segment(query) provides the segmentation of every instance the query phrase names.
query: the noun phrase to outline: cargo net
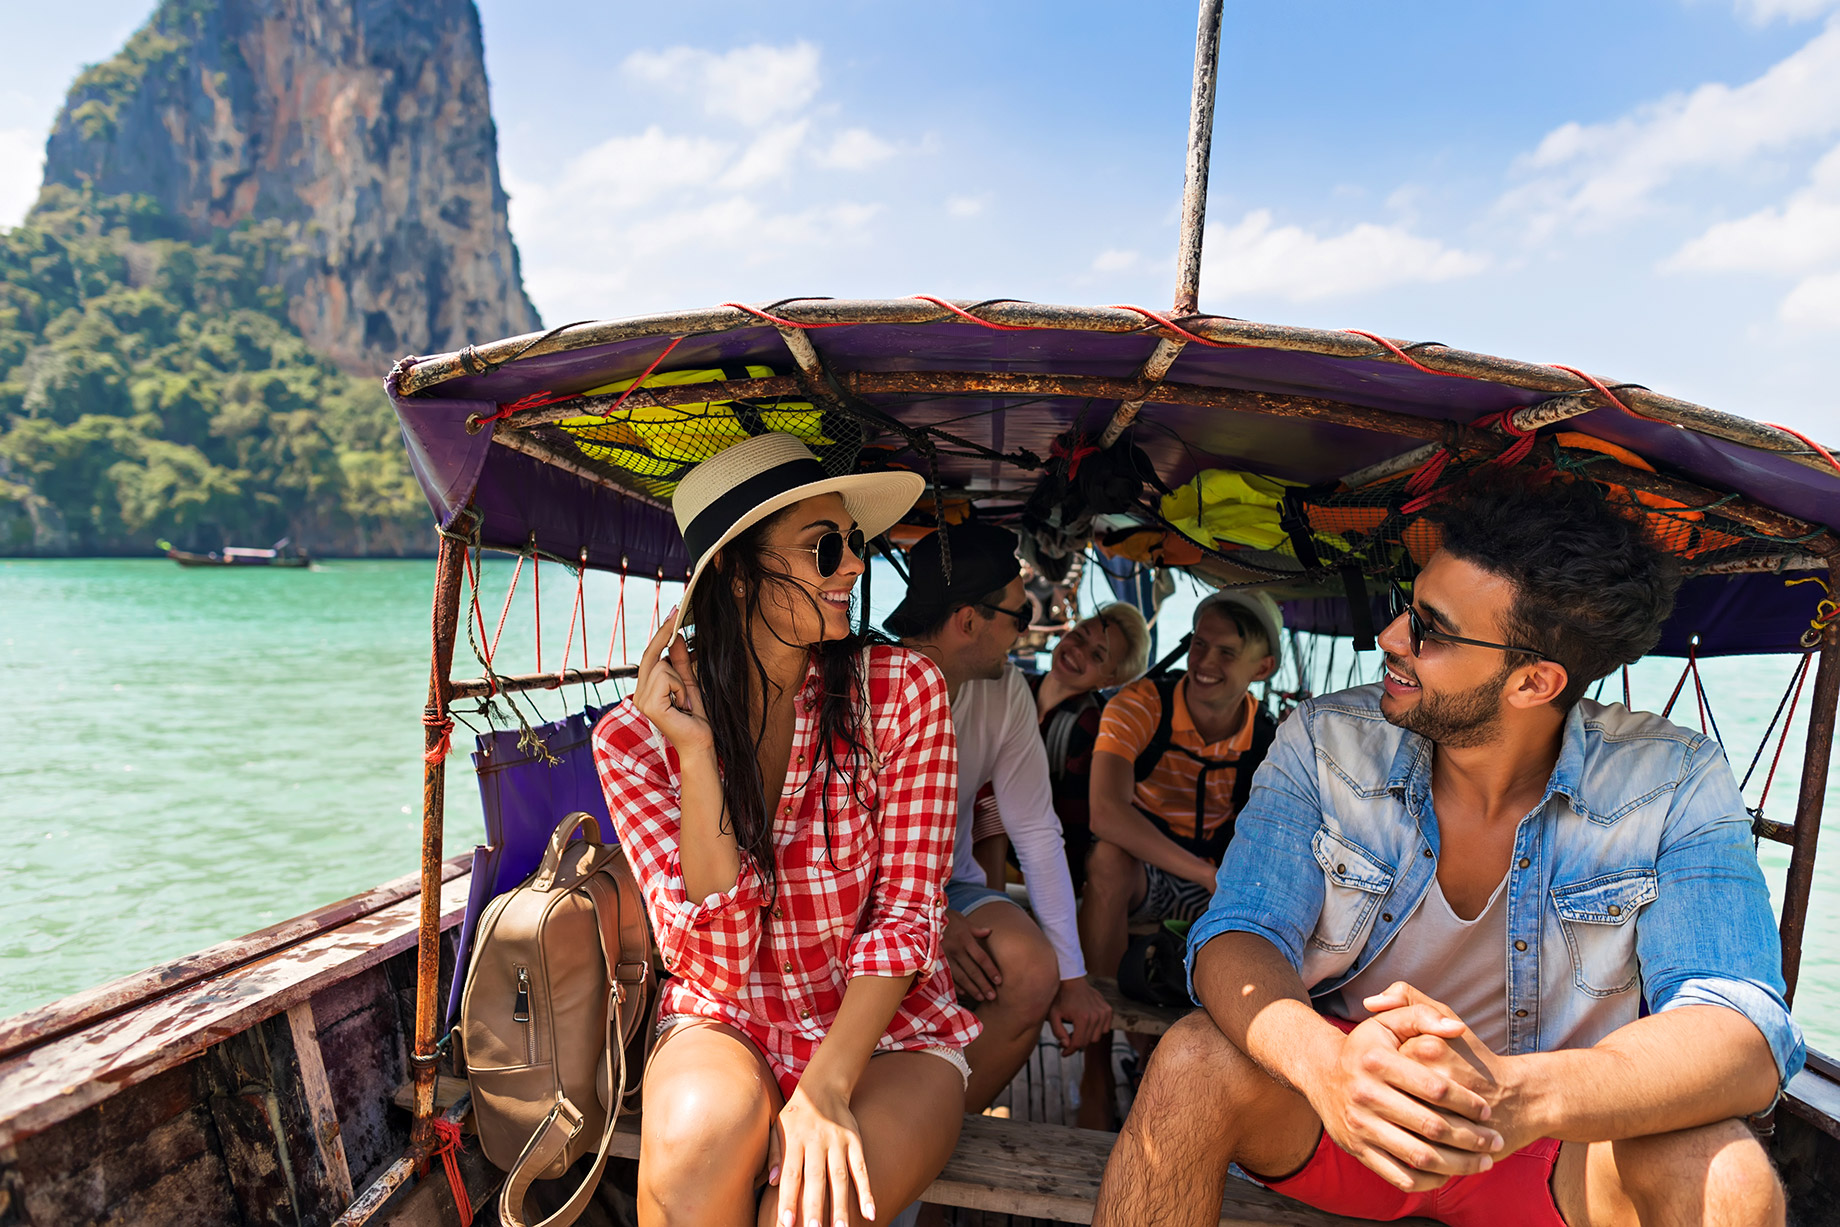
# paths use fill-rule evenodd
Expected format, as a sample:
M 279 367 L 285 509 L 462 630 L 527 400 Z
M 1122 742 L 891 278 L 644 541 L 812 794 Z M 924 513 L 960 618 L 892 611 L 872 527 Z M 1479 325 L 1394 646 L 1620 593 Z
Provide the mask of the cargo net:
M 1003 453 L 934 426 L 912 426 L 855 397 L 838 407 L 789 398 L 684 399 L 691 386 L 773 378 L 777 373 L 764 365 L 682 370 L 642 376 L 637 396 L 631 379 L 564 396 L 543 392 L 501 409 L 500 417 L 546 408 L 546 421 L 509 421 L 506 426 L 538 443 L 546 453 L 659 502 L 667 502 L 685 474 L 697 464 L 736 443 L 769 431 L 794 435 L 811 450 L 831 476 L 888 467 L 897 451 L 906 453 L 903 462 L 922 469 L 936 488 L 940 459 L 950 457 L 1000 461 L 1028 471 L 1042 467 L 1041 459 L 1024 449 Z M 869 446 L 882 439 L 890 446 Z
M 1336 568 L 1356 563 L 1368 575 L 1410 575 L 1442 544 L 1442 529 L 1423 514 L 1432 504 L 1467 483 L 1476 474 L 1494 471 L 1488 458 L 1452 456 L 1429 488 L 1411 485 L 1417 474 L 1408 474 L 1350 490 L 1299 490 L 1295 496 L 1321 564 Z M 1652 543 L 1676 557 L 1685 577 L 1717 571 L 1783 569 L 1799 553 L 1802 546 L 1825 531 L 1818 528 L 1803 536 L 1773 536 L 1721 514 L 1720 509 L 1740 497 L 1733 492 L 1694 506 L 1615 483 L 1613 478 L 1593 474 L 1594 467 L 1617 458 L 1603 452 L 1554 444 L 1549 460 L 1557 480 L 1589 480 L 1604 499 L 1626 516 L 1641 523 Z

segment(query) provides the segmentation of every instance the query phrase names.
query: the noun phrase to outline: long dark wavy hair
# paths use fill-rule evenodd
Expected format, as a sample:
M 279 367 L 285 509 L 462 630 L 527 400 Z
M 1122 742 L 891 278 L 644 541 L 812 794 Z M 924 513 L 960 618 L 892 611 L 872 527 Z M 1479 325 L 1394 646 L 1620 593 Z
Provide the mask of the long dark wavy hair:
M 722 829 L 733 832 L 741 853 L 752 861 L 772 895 L 777 885 L 772 828 L 773 800 L 766 797 L 758 759 L 765 735 L 765 713 L 777 693 L 751 637 L 750 626 L 768 627 L 762 612 L 762 597 L 807 601 L 820 621 L 823 615 L 817 597 L 785 571 L 778 558 L 762 546 L 765 533 L 790 508 L 751 526 L 725 545 L 690 594 L 695 671 L 722 776 Z M 888 641 L 870 632 L 817 644 L 821 683 L 817 759 L 812 766 L 814 780 L 822 770 L 825 780 L 847 765 L 855 800 L 864 804 L 861 782 L 869 752 L 860 707 L 867 683 L 860 666 L 865 643 Z M 830 853 L 829 786 L 820 791 L 827 849 Z

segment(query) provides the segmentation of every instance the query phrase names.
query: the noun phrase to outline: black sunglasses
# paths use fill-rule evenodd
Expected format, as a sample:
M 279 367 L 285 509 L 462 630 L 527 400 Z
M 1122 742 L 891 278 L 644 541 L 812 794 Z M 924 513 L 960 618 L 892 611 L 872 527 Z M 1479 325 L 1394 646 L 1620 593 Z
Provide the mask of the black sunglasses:
M 1009 616 L 1016 622 L 1018 633 L 1026 633 L 1032 623 L 1033 607 L 1028 604 L 1013 610 L 1002 607 L 993 603 L 980 601 L 975 603 L 978 607 Z
M 854 528 L 846 535 L 837 531 L 826 532 L 815 545 L 802 547 L 790 546 L 781 548 L 809 552 L 813 554 L 817 570 L 821 578 L 828 578 L 835 574 L 842 564 L 846 545 L 853 556 L 862 561 L 867 561 L 865 536 L 861 528 Z
M 1430 629 L 1424 622 L 1404 590 L 1395 582 L 1391 588 L 1391 612 L 1395 620 L 1403 613 L 1408 619 L 1410 645 L 1413 656 L 1418 658 L 1425 640 L 1487 648 L 1509 652 L 1528 654 L 1542 660 L 1546 657 L 1539 650 L 1527 647 L 1503 644 L 1466 638 Z

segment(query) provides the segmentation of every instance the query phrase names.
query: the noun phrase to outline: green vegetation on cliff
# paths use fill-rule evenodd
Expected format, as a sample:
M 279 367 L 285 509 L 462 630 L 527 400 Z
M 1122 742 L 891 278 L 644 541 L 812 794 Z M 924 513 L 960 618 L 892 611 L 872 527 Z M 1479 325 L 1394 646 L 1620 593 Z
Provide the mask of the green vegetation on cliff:
M 279 223 L 246 223 L 198 244 L 146 197 L 99 197 L 49 185 L 25 224 L 0 234 L 0 555 L 140 553 L 164 536 L 183 546 L 212 549 L 227 543 L 265 544 L 284 536 L 322 552 L 415 553 L 428 548 L 427 505 L 412 478 L 380 379 L 346 375 L 310 350 L 287 318 L 282 291 L 267 283 L 289 250 Z

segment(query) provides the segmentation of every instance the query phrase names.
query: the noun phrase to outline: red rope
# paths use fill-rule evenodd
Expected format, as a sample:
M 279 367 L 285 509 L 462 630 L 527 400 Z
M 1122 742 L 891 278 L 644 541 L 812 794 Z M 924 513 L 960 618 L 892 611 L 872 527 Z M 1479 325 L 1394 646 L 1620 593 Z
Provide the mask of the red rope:
M 497 693 L 491 655 L 483 622 L 483 614 L 479 601 L 479 575 L 472 552 L 468 550 L 464 555 L 466 568 L 472 593 L 471 602 L 471 611 L 478 630 L 478 635 L 484 658 L 484 664 L 489 696 Z
M 1806 667 L 1806 657 L 1803 666 L 1787 716 L 1784 722 L 1777 749 L 1755 812 L 1761 813 L 1763 809 L 1779 763 L 1785 748 L 1790 729 L 1809 670 Z
M 490 646 L 486 652 L 488 667 L 496 653 L 519 580 L 525 559 L 523 555 L 519 555 L 511 582 Z
M 775 325 L 802 331 L 816 329 L 848 326 L 849 321 L 822 323 L 803 323 L 779 316 L 743 303 L 729 301 L 718 305 L 731 308 L 745 312 Z
M 1609 389 L 1601 380 L 1580 369 L 1560 364 L 1549 364 L 1552 369 L 1564 371 L 1575 376 L 1586 383 L 1603 397 L 1612 405 L 1626 413 L 1642 419 L 1672 425 L 1664 419 L 1645 414 L 1632 408 Z
M 461 1227 L 471 1227 L 473 1212 L 458 1162 L 458 1153 L 463 1146 L 461 1126 L 441 1116 L 437 1116 L 430 1122 L 439 1141 L 434 1153 L 441 1158 L 452 1194 L 457 1207 Z
M 577 570 L 577 587 L 569 625 L 555 687 L 560 688 L 566 675 L 570 650 L 573 645 L 577 620 L 583 611 L 583 603 L 585 572 L 585 567 Z M 584 619 L 583 645 L 584 649 L 584 669 L 587 665 L 586 652 L 585 618 Z
M 1671 716 L 1671 711 L 1683 689 L 1688 678 L 1694 672 L 1694 646 L 1690 643 L 1688 656 L 1686 665 L 1661 714 L 1665 717 Z
M 941 298 L 929 295 L 920 294 L 909 296 L 915 299 L 931 303 L 967 321 L 992 330 L 1009 331 L 1025 331 L 1038 330 L 1036 325 L 1012 325 L 1000 324 L 977 317 Z
M 574 399 L 575 394 L 540 391 L 528 395 L 513 402 L 500 404 L 498 412 L 478 420 L 481 427 L 523 410 L 538 408 Z
M 440 738 L 436 746 L 425 752 L 423 761 L 430 765 L 437 765 L 444 761 L 451 749 L 451 738 L 454 726 L 454 722 L 450 715 L 424 712 L 423 721 L 425 727 L 438 730 Z
M 626 559 L 623 555 L 621 571 L 618 582 L 618 594 L 610 636 L 606 668 L 611 670 L 613 664 L 615 637 L 619 636 L 621 643 L 625 641 L 624 630 L 625 624 L 624 603 L 626 579 Z
M 535 653 L 535 672 L 542 673 L 541 641 L 542 637 L 541 627 L 540 580 L 541 558 L 533 558 L 533 598 Z
M 588 622 L 582 585 L 587 563 L 587 552 L 584 548 L 581 552 L 581 570 L 578 574 L 578 587 L 577 600 L 580 610 L 583 655 L 582 666 L 584 671 L 589 667 L 588 648 Z
M 663 577 L 662 567 L 660 568 L 655 581 L 654 596 L 654 601 L 648 633 L 648 637 L 656 633 L 660 624 L 661 597 Z
M 1809 437 L 1793 429 L 1779 424 L 1766 422 L 1764 423 L 1793 436 L 1812 449 L 1838 471 L 1840 471 L 1840 461 L 1824 447 Z
M 666 357 L 673 351 L 683 338 L 679 337 L 673 339 L 636 380 L 634 380 L 606 410 L 600 412 L 599 416 L 605 417 L 610 416 L 618 410 L 631 395 L 649 379 Z
M 1135 312 L 1176 333 L 1186 340 L 1206 347 L 1219 348 L 1250 348 L 1244 344 L 1216 341 L 1199 335 L 1176 324 L 1168 318 L 1158 313 L 1134 304 L 1112 304 L 1109 309 L 1125 310 Z
M 1394 342 L 1377 334 L 1356 329 L 1343 329 L 1344 333 L 1360 336 L 1370 340 L 1379 345 L 1410 366 L 1428 374 L 1449 377 L 1472 379 L 1477 377 L 1455 372 L 1440 371 L 1426 366 L 1414 358 Z

